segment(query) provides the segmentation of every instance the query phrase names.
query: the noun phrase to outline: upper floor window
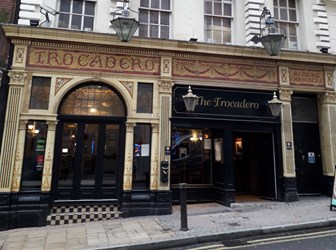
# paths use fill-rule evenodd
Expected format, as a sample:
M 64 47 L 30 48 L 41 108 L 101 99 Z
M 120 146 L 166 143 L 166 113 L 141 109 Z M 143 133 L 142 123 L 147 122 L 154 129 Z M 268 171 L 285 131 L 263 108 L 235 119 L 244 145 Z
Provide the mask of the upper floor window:
M 64 28 L 81 30 L 92 31 L 94 24 L 95 6 L 95 2 L 82 0 L 60 0 L 60 12 L 58 22 L 58 28 Z
M 139 36 L 145 37 L 156 38 L 160 38 L 169 39 L 169 33 L 170 19 L 171 7 L 170 0 L 141 0 L 140 4 L 139 13 L 139 20 L 140 24 L 139 31 Z
M 205 27 L 205 42 L 214 43 L 231 43 L 231 33 L 232 11 L 232 0 L 205 0 L 204 3 Z
M 297 30 L 298 24 L 297 19 L 296 0 L 273 0 L 274 10 L 274 18 L 277 26 L 283 27 L 286 31 L 286 35 L 287 39 L 285 41 L 283 48 L 296 49 L 298 49 L 298 43 Z

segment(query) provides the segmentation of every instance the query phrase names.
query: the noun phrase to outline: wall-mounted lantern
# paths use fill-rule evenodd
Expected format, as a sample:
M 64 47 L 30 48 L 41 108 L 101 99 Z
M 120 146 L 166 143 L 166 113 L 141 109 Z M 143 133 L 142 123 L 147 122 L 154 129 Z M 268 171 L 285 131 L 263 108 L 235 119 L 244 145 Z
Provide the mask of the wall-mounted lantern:
M 129 0 L 124 0 L 123 6 L 123 10 L 117 10 L 112 14 L 116 15 L 120 15 L 117 17 L 110 21 L 110 22 L 116 33 L 118 37 L 122 42 L 126 42 L 130 41 L 130 40 L 140 25 L 140 23 L 134 18 L 130 18 L 129 16 L 131 11 L 138 14 L 138 12 L 134 11 L 129 8 L 128 7 Z
M 283 27 L 275 26 L 274 22 L 274 18 L 271 16 L 271 12 L 265 7 L 264 7 L 260 17 L 259 23 L 260 27 L 260 32 L 259 36 L 255 35 L 251 40 L 256 44 L 260 42 L 261 42 L 268 53 L 272 56 L 278 55 L 283 45 L 286 38 L 285 33 L 286 35 L 286 31 Z M 266 20 L 264 22 L 265 25 L 262 29 L 261 26 L 262 20 Z
M 182 96 L 183 98 L 184 103 L 187 111 L 190 112 L 194 112 L 196 104 L 197 104 L 198 96 L 192 93 L 191 87 L 189 86 L 187 94 Z
M 273 116 L 278 117 L 280 114 L 282 106 L 282 102 L 277 98 L 276 92 L 274 92 L 273 99 L 269 101 L 268 102 Z

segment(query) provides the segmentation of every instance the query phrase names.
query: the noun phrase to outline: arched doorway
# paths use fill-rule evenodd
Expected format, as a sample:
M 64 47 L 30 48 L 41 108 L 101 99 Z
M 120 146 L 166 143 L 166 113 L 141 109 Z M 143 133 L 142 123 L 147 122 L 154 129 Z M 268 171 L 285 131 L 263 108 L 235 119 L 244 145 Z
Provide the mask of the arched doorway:
M 100 199 L 118 199 L 121 194 L 124 154 L 126 105 L 118 93 L 109 87 L 98 83 L 88 83 L 74 89 L 65 96 L 60 105 L 58 111 L 58 121 L 56 139 L 53 178 L 54 200 Z

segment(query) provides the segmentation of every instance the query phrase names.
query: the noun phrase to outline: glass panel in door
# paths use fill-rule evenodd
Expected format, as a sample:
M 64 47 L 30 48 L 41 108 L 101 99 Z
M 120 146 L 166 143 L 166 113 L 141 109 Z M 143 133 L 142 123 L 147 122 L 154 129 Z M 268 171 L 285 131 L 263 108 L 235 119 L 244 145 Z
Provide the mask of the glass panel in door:
M 118 163 L 119 147 L 119 125 L 114 125 L 110 124 L 106 126 L 105 146 L 104 149 L 103 170 L 103 186 L 116 186 L 117 168 Z
M 74 162 L 76 151 L 76 145 L 77 131 L 78 127 L 77 123 L 64 123 L 62 136 L 61 147 L 61 158 L 59 167 L 58 178 L 58 185 L 61 186 L 70 186 L 73 184 L 74 170 Z
M 82 160 L 81 175 L 81 186 L 94 186 L 95 184 L 95 180 L 97 160 L 97 154 L 98 140 L 99 128 L 98 124 L 85 124 L 83 142 Z

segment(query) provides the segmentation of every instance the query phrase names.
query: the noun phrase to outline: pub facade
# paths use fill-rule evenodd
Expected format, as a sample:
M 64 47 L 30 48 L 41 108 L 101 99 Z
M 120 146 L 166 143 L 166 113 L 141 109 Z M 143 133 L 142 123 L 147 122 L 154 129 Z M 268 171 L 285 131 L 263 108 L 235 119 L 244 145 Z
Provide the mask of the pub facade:
M 121 43 L 114 35 L 17 25 L 2 25 L 4 33 L 14 46 L 13 62 L 8 74 L 10 80 L 0 160 L 0 219 L 6 222 L 1 229 L 80 222 L 124 216 L 171 214 L 173 204 L 179 203 L 179 183 L 187 183 L 188 202 L 217 202 L 229 206 L 236 201 L 237 195 L 248 195 L 285 202 L 297 201 L 300 194 L 331 194 L 335 162 L 336 130 L 335 58 L 331 54 L 282 51 L 281 56 L 270 58 L 262 48 L 211 44 L 134 37 L 129 43 Z M 189 86 L 199 98 L 194 112 L 187 112 L 183 102 Z M 280 117 L 273 117 L 268 104 L 275 92 L 283 104 Z M 83 210 L 93 208 L 100 211 L 93 215 L 73 213 L 79 206 Z

